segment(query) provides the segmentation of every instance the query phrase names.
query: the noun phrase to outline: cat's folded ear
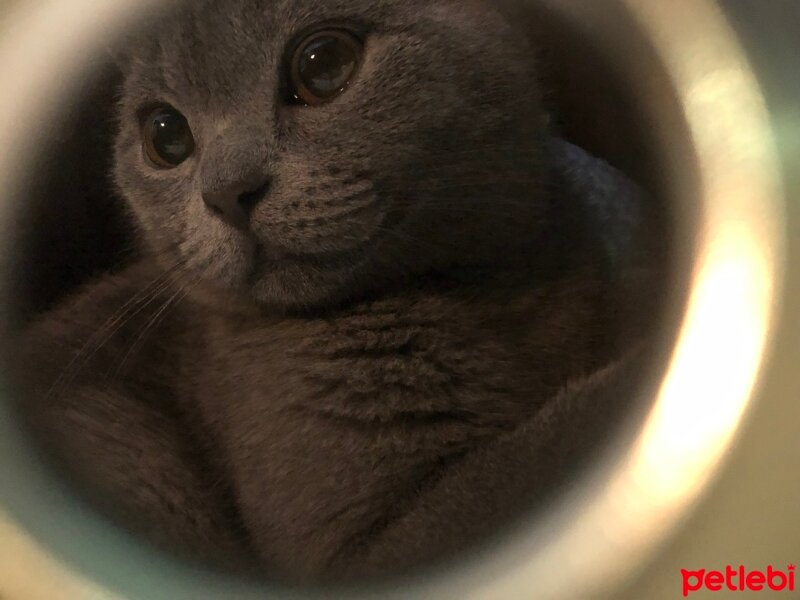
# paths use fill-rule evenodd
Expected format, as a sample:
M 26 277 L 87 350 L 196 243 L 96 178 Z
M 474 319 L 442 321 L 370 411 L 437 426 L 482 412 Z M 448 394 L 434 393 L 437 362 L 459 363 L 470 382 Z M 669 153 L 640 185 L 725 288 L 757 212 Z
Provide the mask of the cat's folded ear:
M 153 30 L 153 27 L 143 28 L 143 22 L 135 21 L 127 28 L 122 30 L 121 34 L 105 47 L 107 58 L 126 76 L 133 68 L 137 62 L 146 62 L 151 59 L 155 49 L 151 37 L 146 33 Z M 152 25 L 148 19 L 147 24 Z
M 538 41 L 536 37 L 537 23 L 540 18 L 539 11 L 535 3 L 524 0 L 493 0 L 491 3 L 492 7 L 503 15 L 510 25 L 530 41 L 534 42 Z
M 529 0 L 491 0 L 493 8 L 502 14 L 509 24 L 516 32 L 527 40 L 536 51 L 539 60 L 550 61 L 550 53 L 558 53 L 557 46 L 561 38 L 565 37 L 564 25 L 547 2 L 533 2 Z
M 122 40 L 105 48 L 107 58 L 109 63 L 114 65 L 126 76 L 131 70 L 133 59 L 133 55 L 130 43 L 128 39 L 122 39 Z

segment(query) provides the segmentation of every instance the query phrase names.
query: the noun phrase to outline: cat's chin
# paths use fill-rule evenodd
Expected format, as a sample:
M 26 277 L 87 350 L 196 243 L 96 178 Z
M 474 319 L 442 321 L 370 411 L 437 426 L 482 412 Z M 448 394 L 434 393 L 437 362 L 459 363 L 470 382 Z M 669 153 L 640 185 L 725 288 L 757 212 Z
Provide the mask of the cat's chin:
M 228 254 L 223 261 L 210 262 L 193 269 L 195 283 L 187 288 L 194 298 L 202 304 L 245 308 L 247 304 L 261 311 L 283 314 L 318 312 L 341 304 L 361 292 L 369 269 L 370 262 L 365 251 L 366 245 L 336 253 L 291 253 L 284 248 L 268 247 L 256 243 L 239 256 Z
M 357 281 L 368 267 L 369 259 L 367 250 L 373 244 L 366 244 L 339 252 L 317 253 L 291 253 L 284 249 L 266 246 L 259 244 L 253 256 L 250 273 L 245 286 L 251 300 L 264 309 L 282 312 L 305 312 L 325 309 L 342 302 L 359 292 Z
M 249 284 L 249 294 L 252 301 L 263 309 L 281 312 L 306 312 L 324 309 L 341 302 L 353 291 L 351 271 L 347 269 L 323 269 L 317 266 L 300 262 L 283 261 L 262 267 L 252 278 Z

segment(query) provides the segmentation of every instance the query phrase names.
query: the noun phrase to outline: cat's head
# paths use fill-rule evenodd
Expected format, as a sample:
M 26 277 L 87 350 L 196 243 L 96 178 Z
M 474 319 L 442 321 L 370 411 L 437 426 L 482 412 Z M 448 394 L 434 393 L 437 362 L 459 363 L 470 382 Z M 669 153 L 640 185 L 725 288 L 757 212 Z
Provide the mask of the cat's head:
M 114 179 L 129 202 L 151 247 L 204 279 L 244 292 L 261 305 L 291 310 L 320 307 L 404 278 L 455 264 L 495 262 L 518 251 L 513 240 L 533 235 L 542 210 L 538 187 L 543 122 L 531 49 L 490 0 L 193 0 L 137 37 L 126 51 Z

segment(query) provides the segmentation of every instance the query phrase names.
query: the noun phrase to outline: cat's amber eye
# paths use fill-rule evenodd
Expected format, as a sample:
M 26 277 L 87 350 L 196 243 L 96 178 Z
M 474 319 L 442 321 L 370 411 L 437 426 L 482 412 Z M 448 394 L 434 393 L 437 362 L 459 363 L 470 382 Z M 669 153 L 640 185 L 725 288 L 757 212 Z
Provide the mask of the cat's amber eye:
M 344 91 L 359 68 L 364 50 L 363 42 L 355 35 L 343 30 L 323 30 L 306 37 L 299 45 L 292 56 L 290 67 L 290 77 L 293 97 L 296 101 L 313 106 L 320 105 L 333 99 Z
M 180 112 L 169 106 L 162 106 L 150 112 L 144 122 L 142 135 L 145 153 L 151 162 L 162 168 L 175 168 L 184 162 L 194 153 L 195 143 L 191 129 L 187 120 Z

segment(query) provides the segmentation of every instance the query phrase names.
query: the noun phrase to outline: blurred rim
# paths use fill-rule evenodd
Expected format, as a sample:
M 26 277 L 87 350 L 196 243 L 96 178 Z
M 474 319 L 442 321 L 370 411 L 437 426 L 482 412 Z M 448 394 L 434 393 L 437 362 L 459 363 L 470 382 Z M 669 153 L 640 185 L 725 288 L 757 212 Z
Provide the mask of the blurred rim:
M 720 467 L 748 408 L 766 350 L 781 288 L 784 251 L 783 208 L 778 160 L 761 91 L 745 56 L 718 7 L 710 0 L 619 0 L 591 3 L 580 0 L 543 0 L 617 61 L 653 121 L 671 197 L 682 220 L 677 241 L 686 240 L 684 262 L 689 297 L 666 369 L 654 384 L 645 425 L 603 458 L 601 465 L 546 517 L 524 525 L 514 537 L 491 551 L 402 590 L 428 597 L 514 598 L 524 591 L 542 598 L 577 598 L 610 590 L 646 561 L 686 515 Z M 0 470 L 0 497 L 9 518 L 32 536 L 53 571 L 36 577 L 53 577 L 55 589 L 74 589 L 76 576 L 85 590 L 81 597 L 181 598 L 264 597 L 264 589 L 171 563 L 101 523 L 50 480 L 6 412 L 8 407 L 0 407 L 0 458 L 14 460 Z M 120 34 L 130 19 L 165 3 L 154 0 L 40 0 L 28 3 L 5 20 L 0 50 L 0 137 L 0 191 L 5 200 L 3 226 L 13 222 L 11 205 L 36 149 L 42 122 L 56 122 L 58 98 L 75 91 L 87 66 L 75 58 L 86 57 Z M 632 32 L 645 39 L 669 76 L 676 106 L 653 91 L 625 42 Z M 609 15 L 622 10 L 639 31 L 629 32 Z M 677 120 L 684 126 L 680 131 L 669 128 Z

